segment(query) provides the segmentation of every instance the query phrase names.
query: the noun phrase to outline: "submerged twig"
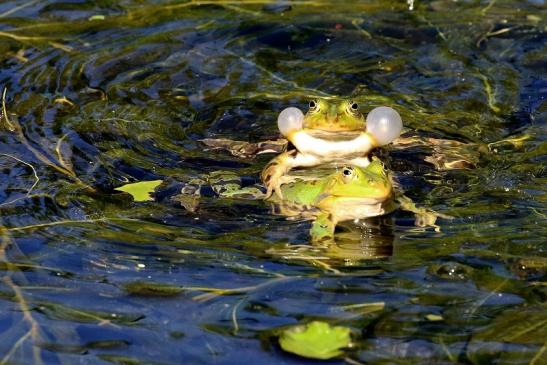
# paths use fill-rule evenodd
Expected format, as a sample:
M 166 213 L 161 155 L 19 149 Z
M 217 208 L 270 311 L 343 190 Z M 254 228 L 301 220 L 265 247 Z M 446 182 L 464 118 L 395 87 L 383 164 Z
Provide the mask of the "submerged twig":
M 42 41 L 49 40 L 52 38 L 46 37 L 25 36 L 24 36 L 12 34 L 12 33 L 0 31 L 0 37 L 5 37 L 13 39 L 19 41 L 23 42 L 28 41 Z
M 514 147 L 517 148 L 521 148 L 523 145 L 523 143 L 531 138 L 531 136 L 527 134 L 525 134 L 520 136 L 512 138 L 508 138 L 493 142 L 487 144 L 487 146 L 490 151 L 494 150 L 496 146 L 501 145 L 506 143 L 510 144 Z
M 474 305 L 468 313 L 467 318 L 469 321 L 471 318 L 475 313 L 488 299 L 497 294 L 500 289 L 506 285 L 509 281 L 510 280 L 506 278 L 489 293 Z
M 71 162 L 63 156 L 61 149 L 62 147 L 62 143 L 67 135 L 68 134 L 65 134 L 58 140 L 56 146 L 55 150 L 57 155 L 58 160 L 61 166 L 75 175 Z
M 491 0 L 486 7 L 481 10 L 482 15 L 485 15 L 488 11 L 496 2 L 496 0 Z
M 40 348 L 36 345 L 41 341 L 40 328 L 38 323 L 34 318 L 27 302 L 20 287 L 13 281 L 11 277 L 13 270 L 11 270 L 1 279 L 14 293 L 15 300 L 18 304 L 23 316 L 23 320 L 28 323 L 30 327 L 28 331 L 16 341 L 9 351 L 0 361 L 1 364 L 8 363 L 13 354 L 20 348 L 27 339 L 32 339 L 32 343 L 34 363 L 40 365 L 43 363 L 40 353 Z M 11 238 L 7 230 L 0 224 L 0 233 L 1 237 L 0 246 L 0 262 L 8 264 L 9 261 L 6 253 L 8 248 L 12 243 Z
M 10 228 L 7 230 L 11 232 L 24 231 L 55 226 L 69 224 L 94 224 L 100 222 L 130 221 L 137 222 L 141 221 L 137 219 L 127 218 L 112 218 L 104 217 L 102 218 L 83 220 L 69 220 L 57 221 L 45 223 L 23 226 Z
M 2 113 L 7 123 L 9 130 L 15 134 L 20 143 L 22 143 L 35 157 L 48 166 L 67 176 L 86 189 L 90 191 L 95 191 L 95 189 L 79 179 L 75 173 L 69 169 L 65 168 L 61 162 L 57 164 L 44 154 L 33 146 L 28 140 L 24 134 L 22 128 L 16 119 L 10 121 L 7 116 L 8 114 L 5 103 L 5 99 L 7 91 L 7 87 L 5 87 L 3 91 L 2 102 Z
M 6 17 L 18 11 L 33 5 L 41 1 L 42 0 L 33 0 L 24 3 L 18 6 L 11 8 L 5 12 L 0 14 L 0 18 Z
M 4 88 L 2 95 L 2 110 L 0 114 L 0 122 L 3 118 L 5 121 L 5 123 L 7 127 L 11 132 L 15 131 L 15 126 L 10 122 L 7 110 L 5 101 L 7 92 L 7 88 Z
M 352 19 L 351 22 L 352 25 L 361 33 L 367 37 L 367 38 L 372 39 L 372 35 L 367 31 L 360 26 L 359 24 L 359 20 L 357 19 Z
M 479 73 L 478 75 L 480 79 L 484 82 L 483 83 L 487 97 L 487 102 L 490 109 L 496 113 L 500 113 L 500 108 L 495 105 L 495 97 L 491 86 L 489 81 L 487 77 Z
M 192 298 L 197 301 L 207 301 L 214 298 L 218 296 L 227 295 L 233 295 L 245 293 L 256 290 L 263 287 L 276 283 L 283 281 L 290 280 L 297 278 L 293 276 L 290 277 L 284 276 L 280 277 L 277 277 L 257 285 L 235 288 L 223 289 L 225 288 L 198 287 L 185 287 L 184 290 L 189 291 L 203 291 L 207 292 L 196 296 Z
M 231 316 L 233 327 L 233 332 L 234 336 L 239 330 L 239 326 L 237 320 L 237 311 L 239 307 L 244 301 L 244 299 L 241 299 L 234 305 L 232 309 Z
M 530 362 L 529 365 L 533 365 L 540 364 L 542 358 L 544 359 L 543 355 L 547 350 L 547 340 L 540 349 L 535 355 Z
M 36 170 L 33 165 L 19 158 L 9 154 L 0 153 L 0 155 L 12 158 L 28 166 L 32 169 L 35 179 L 35 181 L 31 187 L 29 189 L 26 194 L 27 198 L 29 196 L 32 191 L 36 186 L 40 180 Z M 5 204 L 7 203 L 2 203 L 4 204 L 0 204 L 0 206 Z
M 489 31 L 484 34 L 478 39 L 476 43 L 476 47 L 479 48 L 482 42 L 486 41 L 489 37 L 491 37 L 502 34 L 506 33 L 514 29 L 516 27 L 509 27 L 507 28 L 503 28 L 496 31 Z M 494 27 L 490 28 L 493 29 L 493 28 Z
M 33 341 L 32 347 L 33 351 L 34 363 L 38 365 L 43 364 L 40 353 L 40 349 L 37 345 L 41 339 L 39 325 L 32 315 L 28 304 L 21 290 L 13 281 L 10 276 L 6 276 L 2 279 L 14 292 L 16 300 L 20 307 L 25 321 L 29 324 L 30 328 L 13 346 L 0 362 L 3 363 L 7 363 L 9 359 L 18 348 L 22 345 L 24 341 L 30 337 Z

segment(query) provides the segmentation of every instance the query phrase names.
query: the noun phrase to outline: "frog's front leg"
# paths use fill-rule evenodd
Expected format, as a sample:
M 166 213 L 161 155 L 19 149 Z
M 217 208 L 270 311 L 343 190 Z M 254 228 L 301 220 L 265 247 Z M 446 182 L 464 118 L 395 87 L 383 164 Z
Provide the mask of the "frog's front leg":
M 311 227 L 310 232 L 311 238 L 311 242 L 315 244 L 319 243 L 323 243 L 334 242 L 334 233 L 337 222 L 331 213 L 325 212 L 321 212 L 316 218 Z
M 282 153 L 270 161 L 265 167 L 261 173 L 261 180 L 267 189 L 266 198 L 270 197 L 274 191 L 278 197 L 282 199 L 283 198 L 280 186 L 286 181 L 282 178 L 289 170 L 296 166 L 315 166 L 319 161 L 315 156 L 309 155 L 303 155 L 297 152 L 297 150 L 293 150 Z
M 436 232 L 440 232 L 440 226 L 436 224 L 437 218 L 453 219 L 453 217 L 440 213 L 434 211 L 429 209 L 417 207 L 415 203 L 411 199 L 404 195 L 401 194 L 397 196 L 397 200 L 399 203 L 402 209 L 412 212 L 415 216 L 415 225 L 419 227 L 427 227 L 429 226 L 434 228 Z

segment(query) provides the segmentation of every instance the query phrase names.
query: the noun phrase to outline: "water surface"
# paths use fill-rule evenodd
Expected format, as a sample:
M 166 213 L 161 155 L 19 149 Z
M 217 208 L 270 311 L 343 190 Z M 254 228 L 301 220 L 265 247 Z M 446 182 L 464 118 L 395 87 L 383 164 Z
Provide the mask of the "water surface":
M 211 1 L 181 2 L 122 0 L 120 1 L 5 1 L 0 4 L 0 86 L 7 88 L 0 138 L 0 269 L 0 362 L 8 364 L 58 364 L 301 363 L 306 361 L 282 351 L 275 342 L 276 328 L 317 319 L 352 328 L 355 346 L 332 363 L 415 364 L 543 364 L 547 357 L 546 258 L 546 154 L 545 1 L 415 1 L 411 11 L 405 1 Z M 200 138 L 227 138 L 252 142 L 277 138 L 276 115 L 288 105 L 304 108 L 312 97 L 353 97 L 365 113 L 377 105 L 391 105 L 399 111 L 409 134 L 465 143 L 453 149 L 425 145 L 379 150 L 408 196 L 418 203 L 456 218 L 440 221 L 441 231 L 417 229 L 411 214 L 402 211 L 362 224 L 343 224 L 337 246 L 317 251 L 307 246 L 309 223 L 272 215 L 268 205 L 259 201 L 236 201 L 206 196 L 192 213 L 169 199 L 179 184 L 218 170 L 233 171 L 252 183 L 272 154 L 244 160 L 223 151 L 206 151 Z M 165 198 L 139 203 L 113 189 L 130 181 L 166 179 Z M 436 168 L 428 157 L 461 154 L 465 169 Z M 361 304 L 365 310 L 349 311 L 343 306 Z

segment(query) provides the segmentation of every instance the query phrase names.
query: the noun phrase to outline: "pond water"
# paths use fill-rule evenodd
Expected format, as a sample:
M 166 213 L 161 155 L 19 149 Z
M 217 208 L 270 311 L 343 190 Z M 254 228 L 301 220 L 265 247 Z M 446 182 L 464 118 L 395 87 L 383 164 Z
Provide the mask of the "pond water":
M 0 2 L 0 87 L 5 90 L 0 133 L 0 363 L 11 364 L 279 364 L 314 363 L 283 351 L 276 342 L 276 329 L 317 319 L 352 329 L 353 347 L 329 363 L 415 364 L 546 364 L 547 355 L 547 187 L 545 1 L 465 0 L 414 1 L 412 11 L 406 1 L 208 1 L 180 2 L 128 0 L 27 0 Z M 352 97 L 365 112 L 379 105 L 391 105 L 402 115 L 407 135 L 461 142 L 440 148 L 434 144 L 388 147 L 377 152 L 390 167 L 402 189 L 418 204 L 454 217 L 440 220 L 440 231 L 415 228 L 412 214 L 399 210 L 385 217 L 340 226 L 338 244 L 323 250 L 308 245 L 309 223 L 272 214 L 268 203 L 203 196 L 196 209 L 187 209 L 170 199 L 183 182 L 223 169 L 255 182 L 272 153 L 242 159 L 222 150 L 207 150 L 199 139 L 218 138 L 255 142 L 278 138 L 276 115 L 287 106 L 303 108 L 314 97 Z M 129 182 L 162 179 L 168 185 L 155 201 L 137 202 L 113 189 Z

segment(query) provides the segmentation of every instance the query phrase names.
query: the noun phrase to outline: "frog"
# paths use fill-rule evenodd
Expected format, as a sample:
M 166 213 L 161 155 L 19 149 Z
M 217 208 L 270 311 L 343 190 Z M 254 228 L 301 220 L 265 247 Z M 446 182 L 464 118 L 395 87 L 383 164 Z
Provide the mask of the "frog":
M 372 157 L 366 168 L 347 164 L 340 168 L 306 169 L 297 174 L 290 175 L 290 180 L 280 185 L 282 196 L 274 194 L 267 196 L 265 187 L 259 184 L 242 185 L 243 180 L 236 173 L 228 171 L 215 171 L 200 179 L 194 179 L 183 187 L 180 194 L 171 199 L 179 203 L 189 211 L 196 212 L 198 198 L 203 187 L 208 186 L 220 199 L 263 200 L 272 204 L 272 214 L 283 215 L 291 219 L 311 220 L 310 240 L 313 244 L 334 242 L 334 232 L 338 222 L 353 221 L 388 214 L 399 207 L 414 213 L 416 217 L 415 224 L 420 227 L 432 226 L 437 230 L 436 217 L 449 218 L 451 217 L 423 208 L 419 208 L 397 189 L 391 174 L 378 157 Z
M 302 177 L 294 177 L 292 181 L 285 183 L 280 186 L 282 197 L 273 194 L 265 199 L 275 203 L 280 214 L 291 217 L 300 217 L 313 220 L 310 231 L 311 243 L 317 243 L 334 242 L 334 233 L 337 223 L 345 221 L 354 221 L 371 217 L 389 214 L 399 207 L 414 213 L 416 217 L 415 224 L 420 227 L 431 226 L 438 230 L 439 226 L 435 224 L 438 217 L 449 219 L 452 217 L 423 208 L 417 207 L 410 199 L 394 188 L 392 176 L 378 157 L 372 157 L 371 162 L 365 167 L 346 165 L 324 177 L 310 177 L 308 173 Z
M 283 192 L 280 186 L 288 181 L 286 176 L 289 171 L 296 167 L 311 167 L 328 163 L 348 164 L 357 167 L 366 168 L 370 161 L 368 154 L 374 148 L 390 142 L 393 138 L 386 142 L 381 140 L 385 138 L 366 130 L 366 121 L 357 103 L 350 99 L 345 99 L 338 102 L 325 99 L 310 100 L 308 112 L 303 116 L 301 123 L 295 120 L 300 118 L 298 108 L 287 108 L 279 115 L 278 122 L 280 131 L 294 147 L 278 155 L 267 164 L 261 173 L 261 179 L 267 189 L 267 197 L 274 193 L 282 199 Z M 395 132 L 389 132 L 394 136 L 398 135 L 402 127 L 402 122 L 399 115 L 391 108 L 381 107 L 387 109 L 391 109 L 398 119 L 395 124 Z M 393 128 L 390 124 L 388 128 Z
M 395 209 L 392 199 L 393 195 L 393 188 L 391 179 L 380 160 L 376 159 L 363 168 L 351 165 L 346 165 L 323 178 L 297 178 L 280 186 L 282 197 L 272 194 L 266 199 L 278 205 L 280 214 L 288 216 L 295 216 L 313 220 L 310 231 L 311 243 L 318 243 L 333 241 L 335 226 L 340 222 L 360 219 L 387 214 Z

